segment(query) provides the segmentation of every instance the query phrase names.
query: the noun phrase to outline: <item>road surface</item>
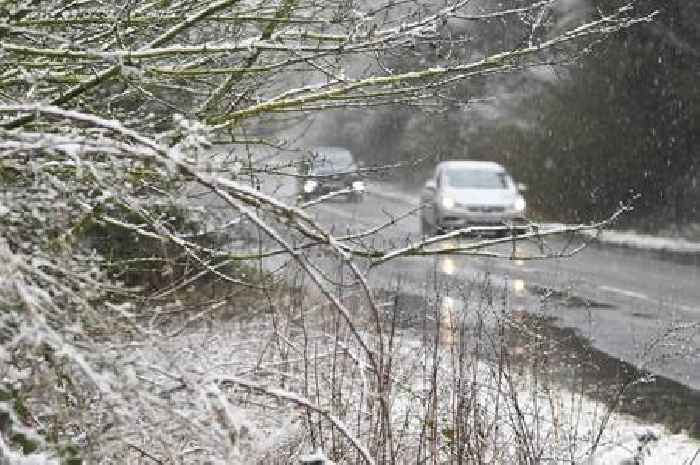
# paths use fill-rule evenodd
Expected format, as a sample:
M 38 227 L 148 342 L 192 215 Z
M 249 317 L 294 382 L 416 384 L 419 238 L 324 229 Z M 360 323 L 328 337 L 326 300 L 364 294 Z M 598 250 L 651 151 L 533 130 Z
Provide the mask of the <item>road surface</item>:
M 700 267 L 664 259 L 663 255 L 613 247 L 591 246 L 571 258 L 513 261 L 499 259 L 458 256 L 409 257 L 395 259 L 372 269 L 369 276 L 373 287 L 389 287 L 400 281 L 406 289 L 423 289 L 432 275 L 439 281 L 463 283 L 483 282 L 486 275 L 497 286 L 508 288 L 513 304 L 511 309 L 538 313 L 553 318 L 556 326 L 576 328 L 577 333 L 589 339 L 593 346 L 615 357 L 665 376 L 695 389 L 700 389 L 700 330 L 677 330 L 700 323 Z M 413 204 L 397 198 L 369 193 L 361 204 L 334 202 L 312 208 L 317 221 L 337 231 L 359 232 L 382 224 L 414 208 Z M 418 237 L 418 217 L 411 216 L 381 232 L 375 240 L 376 245 L 399 247 Z M 519 246 L 521 252 L 534 254 L 537 250 L 533 243 Z M 548 243 L 554 250 L 564 245 L 563 239 L 552 239 Z M 391 190 L 391 185 L 379 185 L 383 193 Z M 670 328 L 677 328 L 672 339 L 667 336 Z M 511 245 L 499 248 L 506 253 Z
M 517 261 L 460 256 L 405 257 L 392 260 L 369 270 L 369 282 L 376 288 L 393 288 L 399 282 L 407 292 L 423 293 L 427 288 L 451 283 L 468 287 L 470 283 L 483 283 L 486 278 L 495 286 L 507 291 L 509 311 L 524 311 L 545 316 L 562 328 L 574 328 L 579 336 L 586 337 L 595 348 L 638 367 L 648 369 L 694 389 L 700 389 L 700 328 L 681 330 L 677 329 L 700 325 L 700 268 L 696 260 L 685 264 L 662 254 L 608 246 L 590 246 L 571 258 Z M 415 208 L 417 200 L 403 195 L 392 195 L 392 184 L 375 182 L 362 203 L 330 202 L 312 207 L 309 211 L 318 221 L 336 234 L 361 232 L 386 223 Z M 372 236 L 375 246 L 389 248 L 400 247 L 419 238 L 418 216 L 410 216 Z M 292 204 L 296 194 L 295 178 L 273 176 L 268 179 L 260 178 L 260 190 Z M 229 217 L 231 210 L 213 195 L 197 198 L 209 208 L 219 203 Z M 519 245 L 519 254 L 537 254 L 537 248 L 532 242 Z M 548 243 L 554 251 L 564 246 L 564 239 L 549 239 Z M 504 245 L 495 250 L 508 253 L 510 246 Z M 258 162 L 264 162 L 272 156 L 263 154 Z M 275 154 L 278 164 L 285 161 Z

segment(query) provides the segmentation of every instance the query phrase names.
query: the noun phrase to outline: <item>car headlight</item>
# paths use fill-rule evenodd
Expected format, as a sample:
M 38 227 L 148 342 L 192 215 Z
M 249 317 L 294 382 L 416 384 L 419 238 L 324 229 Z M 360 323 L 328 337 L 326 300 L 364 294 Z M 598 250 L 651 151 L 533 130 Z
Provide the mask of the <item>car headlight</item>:
M 308 180 L 303 184 L 303 189 L 305 193 L 310 193 L 314 191 L 317 187 L 318 185 L 317 181 L 313 180 Z
M 513 207 L 515 210 L 520 212 L 524 211 L 526 207 L 526 203 L 523 197 L 520 197 L 515 200 Z
M 455 205 L 455 200 L 452 198 L 447 196 L 443 196 L 442 199 L 442 206 L 446 209 L 452 209 Z
M 352 190 L 355 191 L 364 191 L 365 189 L 365 185 L 363 181 L 353 181 L 352 184 Z

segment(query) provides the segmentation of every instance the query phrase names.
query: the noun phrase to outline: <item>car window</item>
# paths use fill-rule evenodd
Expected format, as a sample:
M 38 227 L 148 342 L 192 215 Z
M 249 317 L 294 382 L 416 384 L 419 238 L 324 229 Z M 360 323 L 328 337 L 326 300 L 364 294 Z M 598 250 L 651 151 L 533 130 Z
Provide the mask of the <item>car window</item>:
M 445 180 L 447 185 L 454 188 L 487 189 L 506 189 L 509 187 L 508 176 L 505 172 L 489 170 L 463 169 L 445 170 Z

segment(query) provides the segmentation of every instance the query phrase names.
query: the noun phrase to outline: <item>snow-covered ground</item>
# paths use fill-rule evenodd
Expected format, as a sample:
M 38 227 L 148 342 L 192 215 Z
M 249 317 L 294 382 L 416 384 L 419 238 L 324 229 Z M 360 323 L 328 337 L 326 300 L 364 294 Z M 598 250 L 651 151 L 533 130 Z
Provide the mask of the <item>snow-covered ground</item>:
M 310 329 L 306 335 L 313 347 L 313 357 L 324 362 L 314 365 L 306 375 L 301 368 L 301 341 L 290 333 L 274 343 L 282 330 L 261 319 L 243 324 L 221 323 L 142 346 L 128 356 L 138 376 L 157 388 L 160 397 L 167 393 L 167 403 L 139 410 L 143 431 L 155 433 L 156 423 L 173 415 L 173 420 L 185 417 L 192 428 L 212 428 L 211 440 L 197 445 L 209 456 L 236 463 L 249 463 L 284 452 L 293 464 L 300 456 L 316 453 L 303 426 L 307 418 L 304 409 L 293 403 L 253 395 L 249 390 L 220 390 L 220 380 L 238 378 L 302 396 L 304 390 L 314 391 L 319 388 L 317 371 L 321 371 L 321 391 L 305 393 L 317 404 L 331 409 L 358 438 L 365 437 L 354 427 L 364 407 L 369 372 L 357 368 L 357 347 L 348 367 L 335 395 L 342 396 L 344 405 L 337 412 L 332 400 L 323 398 L 324 384 L 330 381 L 325 363 L 333 352 L 332 339 Z M 644 423 L 630 416 L 611 412 L 604 404 L 565 389 L 531 382 L 532 373 L 514 377 L 512 385 L 495 389 L 498 378 L 490 364 L 478 362 L 468 369 L 476 372 L 469 386 L 478 385 L 480 391 L 470 397 L 483 412 L 480 418 L 487 426 L 502 422 L 493 441 L 499 445 L 486 451 L 487 456 L 502 464 L 515 449 L 517 433 L 510 400 L 516 398 L 534 443 L 544 450 L 543 459 L 564 460 L 591 465 L 647 464 L 651 465 L 690 464 L 700 449 L 700 443 L 684 433 L 672 434 L 661 425 Z M 403 427 L 404 442 L 419 437 L 420 428 L 425 424 L 425 411 L 419 399 L 426 388 L 425 361 L 439 360 L 440 368 L 439 413 L 436 417 L 441 431 L 447 431 L 455 397 L 450 378 L 454 373 L 452 346 L 445 342 L 437 358 L 419 356 L 430 350 L 417 334 L 408 331 L 396 337 L 401 347 L 394 358 L 392 411 L 398 427 Z M 274 356 L 275 345 L 282 341 L 288 346 L 285 357 Z M 226 445 L 230 430 L 238 431 L 238 442 Z M 131 442 L 149 442 L 141 434 L 133 434 Z M 362 379 L 353 381 L 348 375 L 349 370 Z M 347 339 L 343 346 L 348 349 L 353 343 Z M 311 379 L 303 389 L 305 375 Z M 178 441 L 172 440 L 170 447 L 176 448 Z M 449 439 L 443 438 L 445 448 Z M 597 436 L 604 423 L 603 433 Z
M 690 241 L 682 238 L 658 236 L 640 233 L 635 231 L 615 230 L 604 230 L 599 237 L 598 240 L 603 243 L 612 245 L 649 250 L 686 254 L 700 254 L 700 242 Z

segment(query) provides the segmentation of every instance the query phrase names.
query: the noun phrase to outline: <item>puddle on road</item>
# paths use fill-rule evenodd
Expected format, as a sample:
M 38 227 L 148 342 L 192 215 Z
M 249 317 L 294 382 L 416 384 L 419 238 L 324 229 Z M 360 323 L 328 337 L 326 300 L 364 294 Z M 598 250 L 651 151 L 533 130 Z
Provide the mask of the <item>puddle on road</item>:
M 620 412 L 630 414 L 644 421 L 664 424 L 674 433 L 685 430 L 696 439 L 700 439 L 700 390 L 693 389 L 663 376 L 655 375 L 649 379 L 649 373 L 642 372 L 633 365 L 594 348 L 588 339 L 578 335 L 573 329 L 555 326 L 553 318 L 544 318 L 527 314 L 520 321 L 520 329 L 511 333 L 511 344 L 517 347 L 530 347 L 532 350 L 520 350 L 517 357 L 521 363 L 534 365 L 538 360 L 541 365 L 544 356 L 547 365 L 553 369 L 553 375 L 558 375 L 562 384 L 571 388 L 584 386 L 584 391 L 589 397 L 603 402 Z M 650 382 L 634 382 L 647 378 Z M 533 335 L 537 338 L 537 343 L 533 344 Z
M 629 414 L 645 422 L 661 423 L 674 432 L 685 430 L 696 439 L 700 439 L 700 392 L 663 376 L 654 376 L 650 382 L 632 382 L 648 377 L 649 373 L 644 373 L 631 364 L 603 352 L 593 347 L 588 339 L 578 335 L 574 329 L 557 327 L 555 318 L 547 318 L 510 307 L 511 315 L 506 343 L 514 367 L 526 370 L 536 370 L 567 389 L 584 392 L 591 398 L 602 402 L 620 412 Z M 385 291 L 385 317 L 394 321 L 399 328 L 429 331 L 435 331 L 437 322 L 441 333 L 440 342 L 444 347 L 457 344 L 456 335 L 461 324 L 471 328 L 479 317 L 474 314 L 465 314 L 470 307 L 461 298 L 453 296 L 443 296 L 438 300 L 428 300 L 424 296 L 402 292 L 396 293 Z M 590 307 L 607 308 L 611 306 L 573 298 L 565 293 L 555 294 L 556 298 L 561 299 L 569 305 L 580 304 Z M 521 280 L 512 280 L 512 292 L 531 292 L 530 285 Z

